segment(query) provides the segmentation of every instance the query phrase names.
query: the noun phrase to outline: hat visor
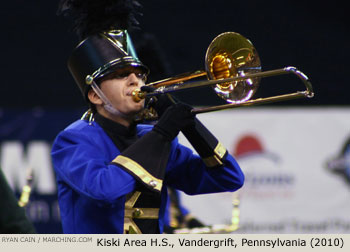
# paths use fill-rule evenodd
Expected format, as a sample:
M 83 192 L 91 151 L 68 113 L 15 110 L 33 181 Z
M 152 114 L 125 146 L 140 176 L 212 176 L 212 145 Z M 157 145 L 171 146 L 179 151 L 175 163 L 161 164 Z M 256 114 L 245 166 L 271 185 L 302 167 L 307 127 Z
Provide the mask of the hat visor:
M 102 78 L 112 73 L 118 69 L 120 69 L 128 67 L 132 67 L 141 69 L 144 74 L 148 75 L 150 71 L 148 67 L 143 64 L 141 64 L 143 63 L 132 58 L 127 57 L 117 61 L 115 62 L 109 63 L 108 62 L 109 66 L 104 66 L 105 70 L 101 72 L 98 76 L 95 77 L 96 82 L 97 81 Z

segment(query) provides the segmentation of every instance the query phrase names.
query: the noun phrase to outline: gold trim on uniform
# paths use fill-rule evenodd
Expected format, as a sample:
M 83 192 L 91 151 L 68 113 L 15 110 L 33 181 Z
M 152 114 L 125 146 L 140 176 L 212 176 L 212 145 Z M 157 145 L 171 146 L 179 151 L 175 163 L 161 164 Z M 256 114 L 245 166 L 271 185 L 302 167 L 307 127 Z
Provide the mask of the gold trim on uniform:
M 130 209 L 125 209 L 125 218 L 144 219 L 158 219 L 159 213 L 159 208 L 132 208 Z
M 124 219 L 124 233 L 133 234 L 142 234 L 142 232 L 141 231 L 133 220 L 134 219 L 158 219 L 159 217 L 159 208 L 133 208 L 137 200 L 141 194 L 142 193 L 138 191 L 134 191 L 136 192 L 133 192 L 130 198 L 125 202 Z
M 124 234 L 142 234 L 141 230 L 138 227 L 134 221 L 130 218 L 124 218 Z
M 161 191 L 162 187 L 163 181 L 153 176 L 148 172 L 140 165 L 136 162 L 124 156 L 120 155 L 119 155 L 111 162 L 116 163 L 121 165 L 130 171 L 143 181 L 145 184 L 149 185 L 158 191 Z
M 214 153 L 221 159 L 222 159 L 226 153 L 226 149 L 219 141 L 216 147 L 215 146 Z
M 137 191 L 136 190 L 126 202 L 125 204 L 125 208 L 132 208 L 135 204 L 137 200 L 141 194 L 141 192 Z
M 203 158 L 202 159 L 206 166 L 210 168 L 213 167 L 220 165 L 224 164 L 223 163 L 221 159 L 225 156 L 227 150 L 226 149 L 219 141 L 218 143 L 214 150 L 214 155 L 209 157 Z

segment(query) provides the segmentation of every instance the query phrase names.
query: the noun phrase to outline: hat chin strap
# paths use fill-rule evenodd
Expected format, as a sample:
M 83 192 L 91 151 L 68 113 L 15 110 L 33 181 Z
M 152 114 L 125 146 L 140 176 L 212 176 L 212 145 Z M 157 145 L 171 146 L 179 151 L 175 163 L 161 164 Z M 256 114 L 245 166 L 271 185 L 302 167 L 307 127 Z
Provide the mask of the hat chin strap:
M 102 91 L 95 82 L 94 80 L 91 85 L 92 88 L 99 97 L 103 102 L 104 104 L 103 106 L 105 110 L 112 114 L 116 116 L 120 116 L 125 117 L 127 116 L 115 108 L 113 106 L 106 96 L 104 94 Z

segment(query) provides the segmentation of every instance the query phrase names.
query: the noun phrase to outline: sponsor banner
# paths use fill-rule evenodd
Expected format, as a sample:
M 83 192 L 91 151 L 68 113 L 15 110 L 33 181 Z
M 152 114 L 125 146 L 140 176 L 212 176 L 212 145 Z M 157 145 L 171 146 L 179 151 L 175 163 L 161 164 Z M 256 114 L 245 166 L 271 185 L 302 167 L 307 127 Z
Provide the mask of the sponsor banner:
M 344 108 L 281 108 L 277 109 L 255 108 L 246 108 L 205 114 L 198 116 L 202 121 L 236 158 L 245 174 L 245 184 L 236 194 L 230 193 L 196 196 L 189 196 L 182 194 L 183 204 L 202 221 L 208 225 L 219 224 L 230 225 L 235 217 L 239 214 L 239 229 L 235 232 L 244 233 L 350 233 L 350 183 L 350 179 L 345 170 L 341 167 L 336 170 L 329 163 L 342 155 L 350 134 L 350 109 Z M 239 206 L 233 207 L 233 202 L 239 202 Z M 187 144 L 186 140 L 181 138 Z

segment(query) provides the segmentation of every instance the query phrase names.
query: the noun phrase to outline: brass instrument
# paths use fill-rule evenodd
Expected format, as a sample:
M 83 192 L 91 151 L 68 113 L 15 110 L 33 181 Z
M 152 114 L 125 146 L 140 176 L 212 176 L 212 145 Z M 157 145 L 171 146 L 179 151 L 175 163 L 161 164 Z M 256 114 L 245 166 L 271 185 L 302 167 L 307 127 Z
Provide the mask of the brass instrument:
M 18 202 L 18 204 L 20 207 L 24 207 L 29 203 L 30 195 L 32 190 L 33 176 L 33 171 L 31 167 L 30 166 L 27 170 L 26 183 L 23 187 L 22 190 L 22 194 L 21 192 L 20 198 Z
M 151 92 L 145 92 L 138 90 L 134 90 L 133 95 L 134 101 L 138 102 L 145 98 L 185 89 L 207 86 L 212 86 L 217 95 L 226 101 L 228 104 L 221 105 L 203 108 L 195 108 L 191 111 L 196 114 L 249 105 L 268 103 L 299 98 L 312 98 L 314 95 L 311 83 L 306 75 L 294 67 L 290 66 L 284 68 L 262 72 L 261 69 L 260 59 L 256 50 L 250 41 L 238 33 L 232 32 L 226 32 L 219 35 L 212 41 L 207 50 L 205 58 L 205 71 L 198 71 L 177 76 L 148 84 L 146 85 L 155 89 Z M 295 74 L 304 84 L 307 90 L 293 93 L 251 100 L 257 89 L 261 78 L 284 74 Z M 184 81 L 206 76 L 208 80 L 187 82 Z

